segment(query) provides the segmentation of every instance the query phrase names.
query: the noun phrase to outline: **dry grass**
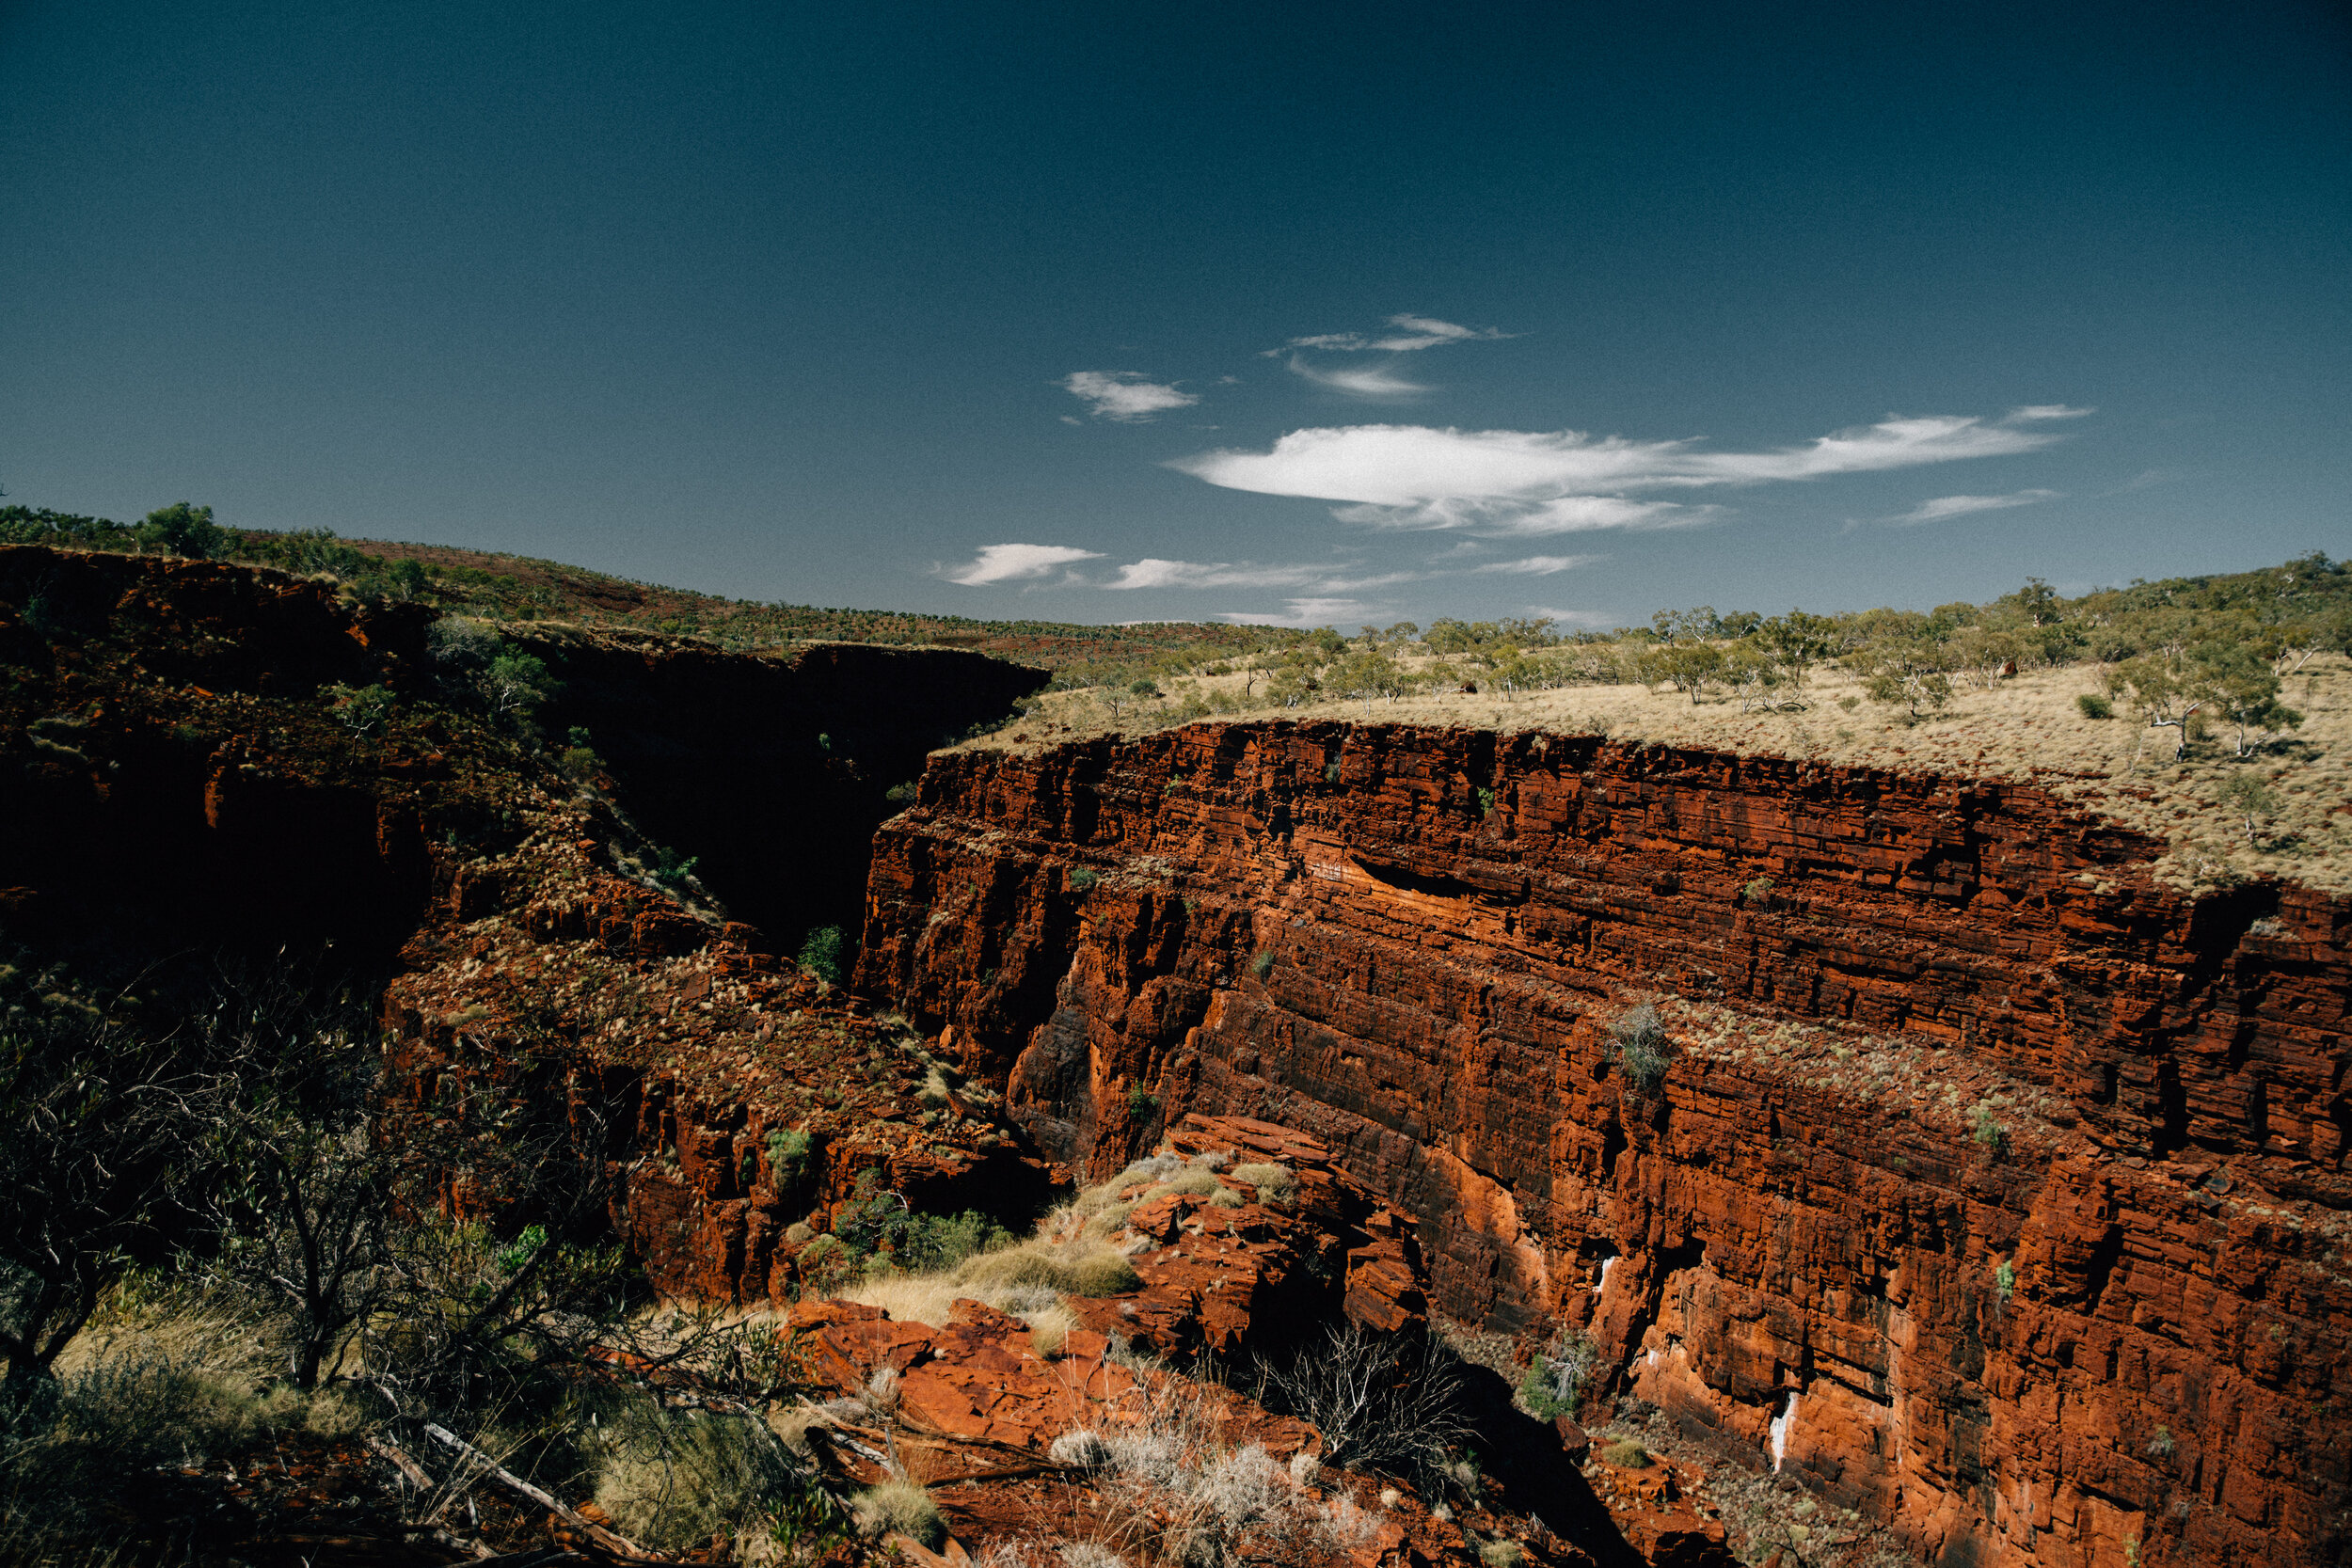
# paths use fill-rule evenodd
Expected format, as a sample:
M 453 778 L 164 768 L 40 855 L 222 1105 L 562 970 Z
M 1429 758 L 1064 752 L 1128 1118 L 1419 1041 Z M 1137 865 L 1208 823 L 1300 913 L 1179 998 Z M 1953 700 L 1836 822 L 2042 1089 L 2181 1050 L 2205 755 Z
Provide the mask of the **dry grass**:
M 1138 735 L 1171 726 L 1188 696 L 1232 705 L 1232 719 L 1320 719 L 1611 736 L 1615 738 L 2031 783 L 2171 846 L 2154 874 L 2174 887 L 2209 886 L 2251 876 L 2293 879 L 2328 892 L 2352 892 L 2352 816 L 2335 810 L 2352 797 L 2352 660 L 2325 655 L 2287 680 L 2282 699 L 2305 715 L 2305 723 L 2249 759 L 2236 759 L 2223 729 L 2173 763 L 2174 732 L 2137 724 L 2123 708 L 2104 721 L 2082 716 L 2074 698 L 2099 690 L 2100 666 L 2089 664 L 2029 672 L 1984 689 L 1959 684 L 1947 712 L 1918 723 L 1865 697 L 1859 679 L 1833 669 L 1814 672 L 1800 704 L 1745 713 L 1736 699 L 1711 697 L 1695 706 L 1685 695 L 1631 685 L 1570 687 L 1520 694 L 1438 694 L 1281 708 L 1243 698 L 1244 676 L 1199 677 L 1170 683 L 1168 700 L 1130 710 L 1114 722 L 1090 690 L 1053 693 L 1025 722 L 960 748 L 1031 750 L 1106 734 Z M 2281 808 L 2249 845 L 2245 818 L 2219 800 L 2224 782 L 2249 771 L 2264 777 L 2280 798 Z

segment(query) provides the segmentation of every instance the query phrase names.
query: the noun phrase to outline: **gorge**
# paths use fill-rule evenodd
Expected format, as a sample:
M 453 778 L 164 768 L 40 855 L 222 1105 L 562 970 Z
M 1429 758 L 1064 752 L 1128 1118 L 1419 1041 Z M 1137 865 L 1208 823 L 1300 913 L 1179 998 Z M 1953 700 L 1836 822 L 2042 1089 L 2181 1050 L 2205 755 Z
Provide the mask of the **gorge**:
M 437 712 L 429 610 L 342 602 L 331 586 L 239 566 L 0 548 L 0 645 L 15 667 L 0 733 L 0 921 L 16 942 L 128 964 L 211 941 L 260 951 L 324 933 L 384 978 L 387 1036 L 421 1101 L 447 1079 L 496 1084 L 549 1126 L 588 1127 L 627 1189 L 612 1219 L 657 1285 L 678 1295 L 779 1304 L 815 1276 L 809 1247 L 880 1178 L 911 1203 L 1021 1213 L 1200 1130 L 1270 1124 L 1310 1141 L 1355 1193 L 1348 1290 L 1401 1322 L 1420 1309 L 1533 1347 L 1581 1335 L 1597 1353 L 1597 1402 L 1653 1404 L 1691 1440 L 1950 1565 L 2329 1562 L 2352 1549 L 2351 900 L 2269 881 L 2188 895 L 2151 874 L 2163 844 L 2029 785 L 1559 734 L 1298 720 L 1218 723 L 1060 745 L 931 751 L 1038 687 L 1040 673 L 965 652 L 819 645 L 761 657 L 652 635 L 505 626 L 561 683 L 539 722 L 594 746 L 594 778 L 563 774 L 548 749 Z M 786 960 L 807 928 L 856 930 L 845 995 Z M 421 716 L 376 735 L 338 719 L 334 692 L 378 683 Z M 1657 1071 L 1628 1060 L 1625 1021 L 1651 1008 L 1666 1041 Z M 691 880 L 646 870 L 657 846 L 697 862 Z M 782 1154 L 786 1131 L 815 1140 L 805 1167 Z

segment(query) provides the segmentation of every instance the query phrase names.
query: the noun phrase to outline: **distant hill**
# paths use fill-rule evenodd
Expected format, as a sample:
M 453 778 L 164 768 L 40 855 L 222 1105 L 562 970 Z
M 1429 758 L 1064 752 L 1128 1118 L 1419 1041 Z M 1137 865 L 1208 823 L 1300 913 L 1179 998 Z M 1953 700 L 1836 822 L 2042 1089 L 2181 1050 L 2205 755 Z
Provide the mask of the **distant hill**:
M 210 528 L 208 509 L 198 509 L 210 534 L 200 553 L 272 566 L 299 575 L 331 573 L 360 594 L 425 600 L 444 609 L 499 621 L 552 621 L 611 626 L 700 638 L 739 652 L 813 641 L 966 648 L 1053 670 L 1074 685 L 1114 676 L 1180 673 L 1208 662 L 1288 646 L 1302 635 L 1285 628 L 1196 622 L 1104 626 L 1040 621 L 985 621 L 958 616 L 756 602 L 641 582 L 551 561 L 437 545 L 342 538 L 325 529 L 286 531 Z M 95 517 L 8 505 L 0 509 L 0 542 L 114 550 L 153 548 L 152 529 Z

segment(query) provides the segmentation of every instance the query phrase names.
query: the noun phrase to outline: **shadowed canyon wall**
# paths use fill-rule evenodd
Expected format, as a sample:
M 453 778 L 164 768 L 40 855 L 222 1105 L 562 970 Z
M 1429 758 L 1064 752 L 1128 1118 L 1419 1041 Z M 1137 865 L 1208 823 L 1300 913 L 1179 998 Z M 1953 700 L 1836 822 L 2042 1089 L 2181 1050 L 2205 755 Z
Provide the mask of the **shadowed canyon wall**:
M 1942 1562 L 2345 1561 L 2352 1289 L 2346 1020 L 2352 906 L 2292 887 L 2249 886 L 2190 899 L 2147 875 L 2160 848 L 2030 788 L 1571 738 L 1308 723 L 1199 727 L 1133 741 L 935 758 L 915 808 L 882 828 L 870 887 L 858 984 L 940 1030 L 1048 1152 L 1107 1172 L 1185 1111 L 1254 1115 L 1311 1132 L 1420 1225 L 1440 1307 L 1511 1331 L 1566 1324 L 1599 1341 L 1624 1391 L 1659 1403 L 1687 1429 L 1897 1528 Z M 1643 1000 L 1665 1015 L 1675 1060 L 1653 1086 L 1615 1060 L 1607 1026 Z
M 425 606 L 346 602 L 335 584 L 216 562 L 0 546 L 0 928 L 48 950 L 107 951 L 134 965 L 183 949 L 342 943 L 346 964 L 381 967 L 426 917 L 434 882 L 453 857 L 504 852 L 523 832 L 514 808 L 528 784 L 552 774 L 533 741 L 477 721 L 429 653 Z M 572 725 L 589 729 L 618 804 L 653 841 L 702 860 L 703 881 L 778 947 L 818 923 L 856 924 L 872 827 L 891 812 L 883 792 L 916 774 L 930 747 L 1007 709 L 1045 679 L 1041 672 L 966 652 L 823 644 L 773 655 L 730 655 L 687 640 L 511 625 L 508 641 L 543 657 L 561 686 L 538 724 L 559 746 Z M 394 721 L 378 733 L 352 735 L 335 716 L 333 687 L 382 686 L 399 694 Z

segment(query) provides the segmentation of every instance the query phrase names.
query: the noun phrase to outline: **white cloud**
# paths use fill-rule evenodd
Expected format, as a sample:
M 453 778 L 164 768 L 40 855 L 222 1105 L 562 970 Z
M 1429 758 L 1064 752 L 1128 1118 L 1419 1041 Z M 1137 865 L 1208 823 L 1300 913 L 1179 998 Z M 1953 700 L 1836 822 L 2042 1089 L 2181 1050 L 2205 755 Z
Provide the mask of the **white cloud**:
M 1157 413 L 1196 404 L 1200 399 L 1171 385 L 1155 383 L 1134 372 L 1109 372 L 1084 371 L 1071 373 L 1062 384 L 1068 391 L 1088 404 L 1093 416 L 1124 422 L 1142 421 Z
M 1277 356 L 1294 348 L 1337 352 L 1412 352 L 1457 342 L 1503 340 L 1516 335 L 1491 328 L 1473 328 L 1428 317 L 1403 313 L 1387 317 L 1387 325 L 1403 331 L 1376 337 L 1355 332 L 1315 335 L 1292 339 L 1280 349 L 1265 351 L 1266 356 Z
M 1915 525 L 1970 514 L 2030 505 L 2058 497 L 2061 493 L 2046 489 L 2029 489 L 2006 495 L 1993 496 L 1956 495 L 1928 499 L 1911 511 L 1887 519 L 1892 524 Z
M 1511 561 L 1494 562 L 1472 568 L 1476 574 L 1505 574 L 1548 576 L 1593 562 L 1602 558 L 1595 555 L 1575 555 L 1571 556 L 1535 556 Z
M 1283 435 L 1267 451 L 1214 451 L 1169 465 L 1220 487 L 1352 503 L 1334 512 L 1343 521 L 1391 529 L 1470 529 L 1504 535 L 1674 526 L 1707 520 L 1712 509 L 1669 501 L 1630 499 L 1623 492 L 1799 481 L 2036 451 L 2060 437 L 1976 417 L 1890 418 L 1789 448 L 1742 452 L 1702 452 L 1692 439 L 1645 441 L 1575 432 L 1478 431 L 1391 424 L 1309 428 Z
M 2094 413 L 2096 409 L 2089 407 L 2075 407 L 2060 404 L 2026 405 L 2013 409 L 2005 418 L 2005 422 L 2030 422 L 2081 418 Z
M 1313 366 L 1295 354 L 1289 361 L 1289 368 L 1295 373 L 1320 386 L 1355 396 L 1378 399 L 1414 396 L 1430 390 L 1429 387 L 1403 379 L 1386 366 L 1369 366 L 1329 369 Z
M 1313 589 L 1327 594 L 1354 593 L 1420 579 L 1423 573 L 1401 572 L 1352 577 L 1347 575 L 1355 567 L 1326 564 L 1267 564 L 1216 562 L 1195 562 L 1157 558 L 1147 558 L 1120 567 L 1118 577 L 1101 586 L 1114 590 L 1257 587 Z
M 1372 612 L 1373 607 L 1358 599 L 1336 597 L 1296 597 L 1286 599 L 1286 612 L 1278 615 L 1262 612 L 1224 612 L 1218 617 L 1230 623 L 1267 625 L 1304 628 L 1349 623 Z
M 943 573 L 948 580 L 961 585 L 976 586 L 1051 576 L 1057 568 L 1079 562 L 1101 558 L 1102 553 L 1070 546 L 1010 543 L 983 546 L 972 562 L 956 571 Z

